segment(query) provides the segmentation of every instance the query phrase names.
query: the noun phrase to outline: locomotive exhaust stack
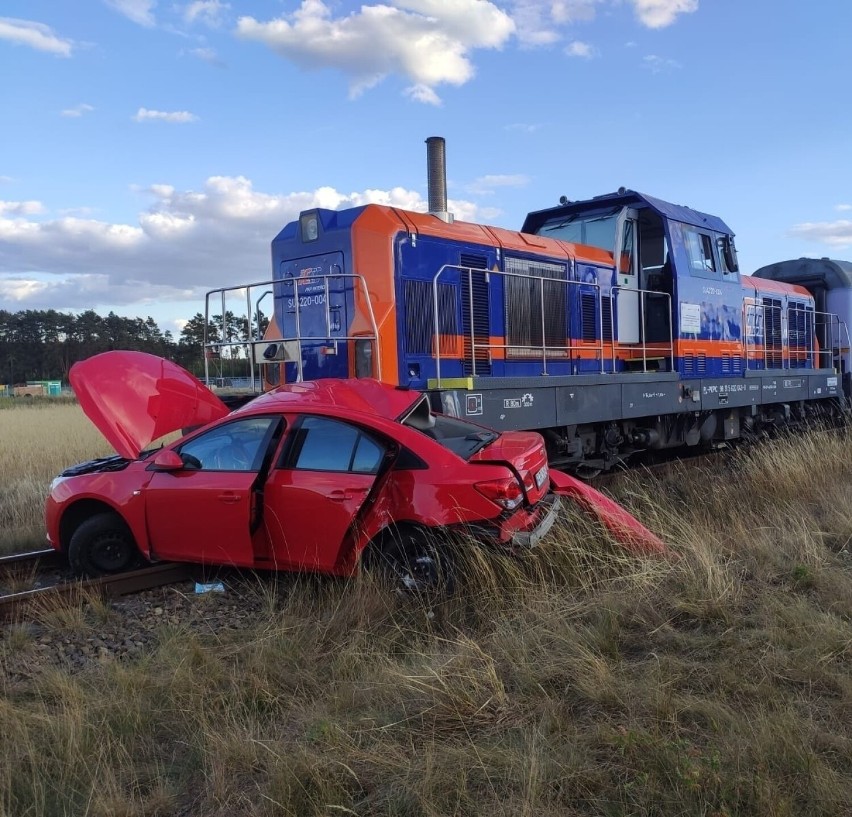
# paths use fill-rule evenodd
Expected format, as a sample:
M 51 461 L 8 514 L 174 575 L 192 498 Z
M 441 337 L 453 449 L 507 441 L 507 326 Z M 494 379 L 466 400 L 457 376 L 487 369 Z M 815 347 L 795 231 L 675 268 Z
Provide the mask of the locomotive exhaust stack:
M 428 205 L 430 214 L 436 216 L 447 223 L 453 223 L 453 215 L 447 210 L 446 173 L 446 147 L 444 138 L 433 136 L 426 139 L 427 151 Z

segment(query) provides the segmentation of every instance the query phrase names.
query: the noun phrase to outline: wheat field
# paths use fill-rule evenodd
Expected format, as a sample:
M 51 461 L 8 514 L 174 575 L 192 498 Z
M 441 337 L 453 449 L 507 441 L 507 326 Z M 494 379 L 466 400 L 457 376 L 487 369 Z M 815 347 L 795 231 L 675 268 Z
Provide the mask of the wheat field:
M 720 465 L 684 468 L 660 478 L 638 472 L 624 477 L 612 491 L 672 546 L 676 559 L 641 560 L 627 556 L 590 520 L 569 512 L 539 549 L 515 560 L 460 541 L 458 587 L 452 597 L 426 600 L 397 594 L 366 576 L 348 582 L 290 576 L 231 584 L 218 598 L 171 592 L 178 605 L 140 608 L 100 605 L 46 614 L 36 623 L 5 627 L 0 654 L 5 679 L 0 697 L 0 817 L 55 815 L 257 815 L 467 816 L 690 815 L 697 817 L 848 815 L 852 780 L 852 439 L 844 433 L 819 434 L 745 450 Z M 24 537 L 40 539 L 39 496 L 55 471 L 77 459 L 106 453 L 73 406 L 3 414 L 3 474 L 40 487 L 22 491 L 16 524 Z M 133 657 L 97 656 L 81 665 L 46 660 L 44 646 L 142 633 L 149 635 Z M 17 451 L 6 450 L 11 416 Z

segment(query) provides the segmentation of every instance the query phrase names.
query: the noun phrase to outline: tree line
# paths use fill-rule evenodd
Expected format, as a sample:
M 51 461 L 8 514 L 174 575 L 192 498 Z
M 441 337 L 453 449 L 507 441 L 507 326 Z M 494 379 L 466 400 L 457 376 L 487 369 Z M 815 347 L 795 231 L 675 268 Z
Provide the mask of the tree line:
M 169 359 L 200 376 L 204 371 L 204 316 L 199 312 L 189 320 L 176 338 L 170 330 L 162 331 L 153 318 L 129 318 L 110 313 L 104 317 L 90 309 L 77 315 L 51 310 L 0 311 L 0 383 L 20 384 L 30 380 L 61 380 L 67 382 L 69 370 L 74 363 L 105 351 L 116 350 L 143 351 Z M 244 340 L 249 334 L 248 319 L 227 312 L 224 323 L 221 315 L 212 317 L 207 342 L 218 342 L 223 336 L 228 340 Z M 221 352 L 210 373 L 231 376 L 243 376 L 248 367 L 246 359 L 240 359 L 240 352 Z

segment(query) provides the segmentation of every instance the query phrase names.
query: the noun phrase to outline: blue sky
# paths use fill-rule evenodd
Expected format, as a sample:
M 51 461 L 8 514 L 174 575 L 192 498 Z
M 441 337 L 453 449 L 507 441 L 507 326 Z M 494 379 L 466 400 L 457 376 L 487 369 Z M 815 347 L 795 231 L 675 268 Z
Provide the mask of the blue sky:
M 450 207 L 458 217 L 518 229 L 528 210 L 628 187 L 721 216 L 735 231 L 743 270 L 802 255 L 852 258 L 852 114 L 847 83 L 852 75 L 852 5 L 836 0 L 415 0 L 358 3 L 304 0 L 2 0 L 0 15 L 0 309 L 54 308 L 152 316 L 172 332 L 202 307 L 205 290 L 269 277 L 269 243 L 279 228 L 310 206 L 344 207 L 374 201 L 425 210 L 425 137 L 446 137 Z

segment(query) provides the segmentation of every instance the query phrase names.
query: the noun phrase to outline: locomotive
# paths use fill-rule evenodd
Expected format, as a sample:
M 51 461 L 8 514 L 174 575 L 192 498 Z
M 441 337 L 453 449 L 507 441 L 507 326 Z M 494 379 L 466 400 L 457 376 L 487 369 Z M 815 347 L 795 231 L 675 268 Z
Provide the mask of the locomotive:
M 447 212 L 443 138 L 428 139 L 429 213 L 373 204 L 337 211 L 320 208 L 304 211 L 272 240 L 272 280 L 211 291 L 206 299 L 206 318 L 236 292 L 244 297 L 252 331 L 247 344 L 267 390 L 285 382 L 329 377 L 374 377 L 397 386 L 426 392 L 436 410 L 502 430 L 537 430 L 544 436 L 552 464 L 585 475 L 609 469 L 637 452 L 688 446 L 713 446 L 820 415 L 841 413 L 852 385 L 848 324 L 852 311 L 852 264 L 807 259 L 768 266 L 749 276 L 740 272 L 733 232 L 720 218 L 625 188 L 579 202 L 561 198 L 557 206 L 529 213 L 520 231 L 457 221 Z M 263 308 L 272 313 L 267 327 L 260 318 Z M 204 340 L 207 347 L 221 349 L 221 342 Z

